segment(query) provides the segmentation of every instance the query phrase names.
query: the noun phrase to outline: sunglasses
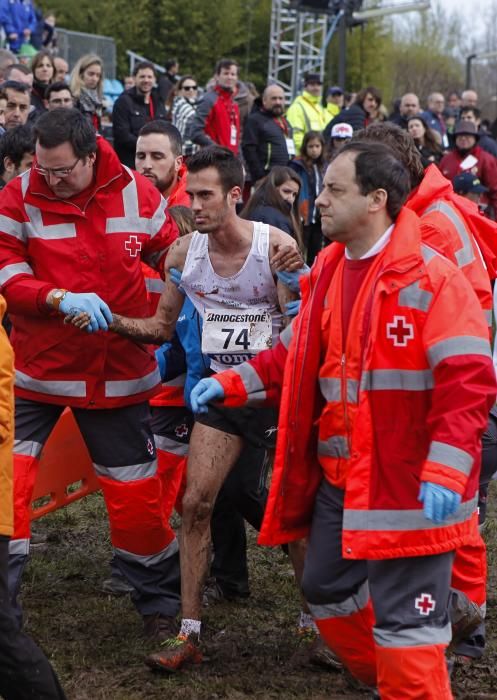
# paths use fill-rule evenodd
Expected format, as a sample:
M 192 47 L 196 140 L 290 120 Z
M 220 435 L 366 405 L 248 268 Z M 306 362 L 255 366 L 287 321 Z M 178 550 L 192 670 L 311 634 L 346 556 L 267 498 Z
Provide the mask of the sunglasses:
M 183 86 L 183 88 L 182 89 L 186 91 L 195 90 L 196 90 L 198 86 L 196 84 L 194 85 Z

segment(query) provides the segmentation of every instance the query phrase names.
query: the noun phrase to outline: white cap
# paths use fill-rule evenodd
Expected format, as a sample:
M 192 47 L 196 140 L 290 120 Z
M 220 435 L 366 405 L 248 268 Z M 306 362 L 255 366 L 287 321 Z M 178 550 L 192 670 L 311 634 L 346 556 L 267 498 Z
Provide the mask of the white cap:
M 352 138 L 353 134 L 353 130 L 352 126 L 346 123 L 337 123 L 332 127 L 331 134 L 331 138 L 342 139 Z

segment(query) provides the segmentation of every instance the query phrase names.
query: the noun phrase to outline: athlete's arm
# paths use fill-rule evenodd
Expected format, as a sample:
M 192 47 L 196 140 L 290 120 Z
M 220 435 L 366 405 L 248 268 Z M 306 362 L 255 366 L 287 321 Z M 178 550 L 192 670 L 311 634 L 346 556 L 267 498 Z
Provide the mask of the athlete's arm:
M 187 235 L 174 242 L 169 250 L 164 264 L 165 276 L 165 285 L 155 315 L 147 318 L 129 318 L 113 313 L 113 320 L 109 330 L 142 343 L 160 344 L 172 338 L 177 320 L 184 302 L 184 297 L 172 280 L 169 273 L 170 268 L 183 269 L 191 236 Z
M 304 266 L 304 261 L 295 239 L 288 234 L 273 226 L 270 226 L 270 236 L 269 240 L 270 244 L 270 263 L 273 273 L 283 270 L 292 272 Z
M 273 275 L 277 270 L 284 269 L 287 271 L 288 267 L 280 267 L 280 264 L 273 265 L 274 256 L 277 254 L 282 255 L 288 260 L 290 260 L 290 270 L 297 269 L 305 265 L 295 240 L 289 235 L 279 229 L 270 226 L 270 262 Z M 289 302 L 299 298 L 299 294 L 293 292 L 284 284 L 278 279 L 277 284 L 277 288 L 279 307 L 284 315 L 286 311 L 286 304 Z M 297 267 L 293 267 L 296 263 Z

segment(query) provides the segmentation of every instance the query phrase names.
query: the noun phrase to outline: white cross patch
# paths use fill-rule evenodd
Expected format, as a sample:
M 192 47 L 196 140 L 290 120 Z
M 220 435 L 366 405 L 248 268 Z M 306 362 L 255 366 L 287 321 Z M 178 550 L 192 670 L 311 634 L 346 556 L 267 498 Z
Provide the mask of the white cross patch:
M 413 324 L 407 322 L 406 318 L 403 316 L 394 316 L 393 322 L 386 324 L 386 334 L 387 338 L 393 341 L 394 346 L 399 347 L 403 347 L 407 346 L 408 341 L 414 338 L 414 328 Z
M 436 602 L 430 594 L 422 593 L 419 597 L 415 599 L 415 608 L 419 611 L 420 615 L 428 616 L 431 611 L 435 610 Z
M 137 257 L 138 253 L 142 250 L 142 243 L 138 239 L 136 235 L 130 235 L 129 239 L 125 243 L 125 248 L 129 253 L 131 257 Z

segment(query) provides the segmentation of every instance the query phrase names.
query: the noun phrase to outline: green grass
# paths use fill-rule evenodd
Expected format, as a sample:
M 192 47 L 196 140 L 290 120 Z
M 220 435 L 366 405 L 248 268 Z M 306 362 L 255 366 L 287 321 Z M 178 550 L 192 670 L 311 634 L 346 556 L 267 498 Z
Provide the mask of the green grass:
M 258 700 L 340 700 L 368 697 L 350 689 L 343 675 L 314 668 L 303 663 L 301 643 L 295 633 L 300 604 L 288 559 L 281 550 L 257 547 L 253 531 L 248 532 L 252 596 L 244 602 L 220 605 L 206 610 L 204 640 L 208 660 L 201 665 L 170 677 L 151 673 L 143 663 L 144 656 L 155 647 L 144 641 L 140 619 L 128 598 L 113 598 L 100 592 L 101 581 L 109 575 L 110 546 L 103 498 L 95 494 L 43 519 L 34 526 L 47 532 L 49 539 L 47 551 L 33 556 L 24 578 L 23 599 L 27 630 L 42 646 L 59 674 L 70 700 L 148 700 L 172 698 L 176 700 L 244 700 L 252 697 Z M 490 505 L 485 537 L 489 546 L 489 570 L 488 651 L 484 659 L 465 669 L 455 669 L 454 695 L 461 700 L 482 700 L 497 697 L 497 636 L 496 632 L 497 602 L 497 511 Z

